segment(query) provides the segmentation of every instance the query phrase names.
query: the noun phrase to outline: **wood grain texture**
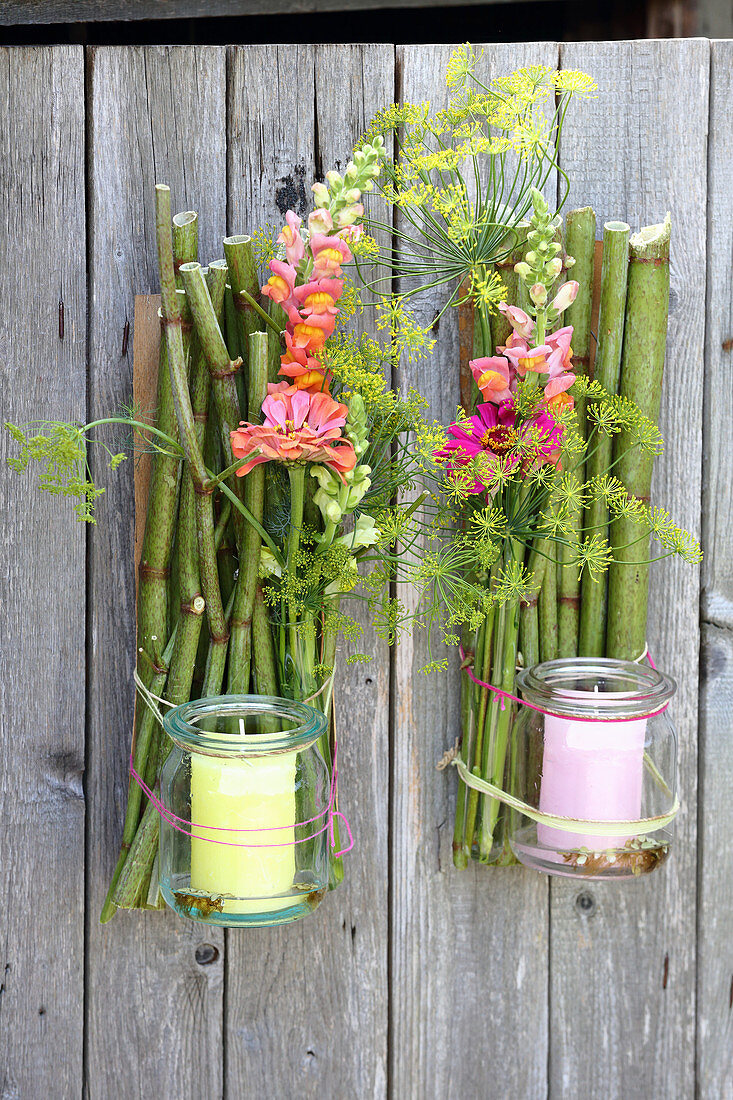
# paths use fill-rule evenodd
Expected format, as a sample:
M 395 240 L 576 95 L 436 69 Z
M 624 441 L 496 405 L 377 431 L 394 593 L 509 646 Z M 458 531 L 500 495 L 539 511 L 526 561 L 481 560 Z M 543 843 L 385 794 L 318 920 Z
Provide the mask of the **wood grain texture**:
M 349 10 L 372 10 L 390 6 L 390 0 L 0 0 L 0 25 L 65 23 L 63 22 L 169 19 L 266 14 L 312 13 Z M 401 0 L 401 7 L 449 6 L 453 4 L 508 3 L 513 0 Z
M 456 781 L 452 771 L 436 772 L 435 764 L 460 732 L 458 661 L 452 659 L 450 674 L 420 672 L 428 657 L 424 637 L 404 638 L 396 649 L 394 678 L 391 983 L 391 1084 L 395 1097 L 460 1098 L 479 1095 L 514 1096 L 530 1099 L 547 1096 L 547 881 L 521 868 L 490 869 L 473 865 L 463 872 L 453 869 L 452 840 Z M 400 387 L 416 386 L 430 402 L 430 414 L 445 423 L 453 418 L 459 397 L 457 310 L 443 315 L 429 371 L 423 363 L 401 368 Z M 444 74 L 451 46 L 411 46 L 397 49 L 401 98 L 414 103 L 429 99 L 435 109 L 446 100 Z M 558 64 L 555 44 L 485 46 L 484 71 L 496 76 L 533 61 Z M 423 325 L 431 322 L 442 301 L 432 293 L 415 299 L 416 313 Z M 515 1056 L 508 1053 L 511 1036 L 523 1036 Z M 415 603 L 412 593 L 399 593 L 407 604 Z
M 179 1097 L 219 1096 L 222 1090 L 222 1044 L 223 936 L 214 929 L 204 930 L 165 911 L 148 914 L 118 912 L 110 924 L 99 926 L 98 915 L 117 853 L 127 789 L 127 756 L 132 723 L 135 640 L 135 586 L 133 570 L 133 461 L 114 474 L 99 474 L 107 486 L 91 541 L 89 564 L 90 634 L 89 669 L 89 784 L 90 798 L 88 887 L 87 1064 L 89 1098 L 117 1095 Z M 124 324 L 133 320 L 134 294 L 158 291 L 153 205 L 155 181 L 171 185 L 174 210 L 196 209 L 200 216 L 200 253 L 205 260 L 221 257 L 225 217 L 225 50 L 221 48 L 100 48 L 89 53 L 90 273 L 90 409 L 92 416 L 105 416 L 131 398 L 132 386 L 132 341 L 125 359 L 121 354 Z M 218 960 L 202 967 L 195 962 L 195 949 L 204 939 L 218 949 Z
M 554 1096 L 689 1098 L 695 1091 L 695 973 L 698 656 L 699 569 L 672 560 L 653 566 L 650 599 L 649 647 L 658 665 L 676 678 L 680 688 L 669 712 L 679 731 L 682 806 L 672 860 L 656 876 L 627 886 L 552 882 L 550 1089 Z M 705 270 L 706 145 L 708 118 L 708 42 L 692 40 L 625 43 L 569 44 L 561 48 L 562 68 L 586 70 L 599 82 L 598 98 L 571 111 L 565 130 L 561 160 L 572 181 L 569 205 L 592 204 L 599 226 L 612 217 L 628 221 L 633 229 L 663 220 L 666 210 L 672 210 L 671 300 L 666 373 L 660 425 L 667 446 L 655 469 L 652 498 L 669 509 L 675 520 L 699 536 L 702 445 L 702 400 Z
M 0 1095 L 11 1100 L 27 1096 L 80 1095 L 82 1079 L 84 928 L 84 763 L 85 525 L 76 522 L 69 501 L 37 492 L 37 466 L 19 477 L 4 461 L 18 450 L 3 430 L 0 436 L 0 801 L 3 841 L 0 869 Z M 0 383 L 2 418 L 21 425 L 40 418 L 84 420 L 86 393 L 85 356 L 86 325 L 83 55 L 78 47 L 0 50 L 0 217 L 6 261 L 0 267 Z M 64 302 L 64 339 L 59 339 L 59 300 Z
M 302 926 L 228 934 L 227 1039 L 228 1095 L 289 1096 L 297 1079 L 299 1096 L 385 1096 L 387 1068 L 387 936 L 389 655 L 360 611 L 364 634 L 356 645 L 342 646 L 336 693 L 340 783 L 339 806 L 350 819 L 357 845 L 345 861 L 345 881 Z M 331 167 L 343 170 L 356 140 L 374 111 L 394 98 L 392 46 L 328 46 L 320 47 L 253 47 L 233 50 L 230 57 L 229 231 L 245 232 L 262 223 L 280 224 L 288 207 L 305 217 L 312 206 L 311 183 Z M 371 664 L 346 665 L 343 659 L 350 650 L 375 654 Z
M 698 1089 L 701 1100 L 733 1100 L 733 1012 L 730 1005 L 733 986 L 733 938 L 731 934 L 731 914 L 733 910 L 733 875 L 731 871 L 730 838 L 733 833 L 733 741 L 730 734 L 733 709 L 733 572 L 731 472 L 733 453 L 728 425 L 733 414 L 733 229 L 733 203 L 728 172 L 733 155 L 733 122 L 729 108 L 733 91 L 733 42 L 722 41 L 711 43 L 710 125 L 708 155 L 708 210 L 703 491 L 703 541 L 706 555 L 702 569 L 702 644 L 700 718 L 700 851 L 697 998 L 698 1024 Z

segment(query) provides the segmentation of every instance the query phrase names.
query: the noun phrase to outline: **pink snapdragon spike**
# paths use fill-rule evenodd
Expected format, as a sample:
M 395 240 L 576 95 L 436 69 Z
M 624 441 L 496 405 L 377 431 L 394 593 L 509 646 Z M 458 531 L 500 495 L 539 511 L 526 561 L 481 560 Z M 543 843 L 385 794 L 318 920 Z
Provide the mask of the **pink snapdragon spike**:
M 340 236 L 328 236 L 318 233 L 311 235 L 310 245 L 314 260 L 313 276 L 317 279 L 325 277 L 332 277 L 337 278 L 342 274 L 341 265 L 349 262 L 352 258 L 351 253 L 345 241 Z
M 296 268 L 305 255 L 305 245 L 300 233 L 302 219 L 289 209 L 286 214 L 286 223 L 278 238 L 278 242 L 286 246 L 287 261 Z
M 500 302 L 498 306 L 499 311 L 503 314 L 512 326 L 515 333 L 526 340 L 530 338 L 535 329 L 535 321 L 523 310 L 515 306 L 509 305 L 504 302 Z
M 572 280 L 562 285 L 554 298 L 550 304 L 550 309 L 562 313 L 573 303 L 577 295 L 579 288 L 579 282 Z
M 552 349 L 546 344 L 531 347 L 527 341 L 513 332 L 504 348 L 503 353 L 512 364 L 520 377 L 524 377 L 528 371 L 543 373 L 547 371 L 546 358 Z
M 266 285 L 262 287 L 262 295 L 269 297 L 273 301 L 281 305 L 286 309 L 295 303 L 294 294 L 297 270 L 292 265 L 273 259 L 269 265 L 273 273 Z
M 333 332 L 335 324 L 335 317 L 332 313 L 317 314 L 313 313 L 305 319 L 294 306 L 288 311 L 289 321 L 288 330 L 292 332 L 292 338 L 294 345 L 314 352 L 322 351 L 326 340 Z
M 288 463 L 307 462 L 320 463 L 330 467 L 344 482 L 346 473 L 353 469 L 357 460 L 353 445 L 341 435 L 348 412 L 347 406 L 334 401 L 327 392 L 310 393 L 283 382 L 269 387 L 269 393 L 262 405 L 262 411 L 265 419 L 262 425 L 243 422 L 239 428 L 231 432 L 231 445 L 235 458 L 249 460 L 236 473 L 242 477 L 258 464 L 273 461 Z
M 292 334 L 286 330 L 285 335 L 286 346 L 287 350 L 281 357 L 281 365 L 279 373 L 290 379 L 289 383 L 298 388 L 313 392 L 324 391 L 328 393 L 331 375 L 318 358 L 309 355 L 307 349 L 296 346 L 293 342 Z
M 571 342 L 573 331 L 573 326 L 566 326 L 546 338 L 547 343 L 551 349 L 547 362 L 547 371 L 549 379 L 545 389 L 545 394 L 548 400 L 569 389 L 575 381 L 575 376 L 572 372 L 572 351 Z
M 333 228 L 333 219 L 330 213 L 327 209 L 317 209 L 308 216 L 308 227 L 311 234 L 317 233 L 324 234 L 328 234 Z
M 512 397 L 511 385 L 516 380 L 512 378 L 508 360 L 501 356 L 478 358 L 469 362 L 474 378 L 483 398 L 487 401 L 498 404 Z
M 295 288 L 294 295 L 300 313 L 307 318 L 313 315 L 326 314 L 337 315 L 339 311 L 335 304 L 343 292 L 343 280 L 322 278 Z

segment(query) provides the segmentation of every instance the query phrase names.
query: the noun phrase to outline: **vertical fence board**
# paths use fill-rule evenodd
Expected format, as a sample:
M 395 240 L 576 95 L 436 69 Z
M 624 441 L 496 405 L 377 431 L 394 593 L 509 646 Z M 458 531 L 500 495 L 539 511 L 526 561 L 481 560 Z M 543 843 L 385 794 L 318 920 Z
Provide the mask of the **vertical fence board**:
M 75 522 L 68 502 L 37 493 L 37 465 L 20 478 L 4 462 L 19 450 L 3 430 L 0 441 L 0 616 L 3 625 L 0 653 L 0 812 L 4 833 L 0 872 L 0 907 L 3 946 L 0 955 L 0 1095 L 10 1098 L 40 1095 L 80 1095 L 82 1075 L 84 858 L 84 748 L 85 528 Z M 0 49 L 0 77 L 4 97 L 0 115 L 0 203 L 5 261 L 0 267 L 0 381 L 3 419 L 22 425 L 39 418 L 84 419 L 86 387 L 85 366 L 86 307 L 83 83 L 83 53 L 78 47 Z M 64 340 L 59 335 L 59 300 L 64 300 Z
M 289 1095 L 295 1079 L 303 1096 L 384 1096 L 386 1091 L 387 1021 L 387 873 L 389 660 L 384 644 L 377 642 L 363 613 L 364 638 L 344 649 L 375 653 L 370 665 L 340 666 L 336 696 L 341 781 L 340 806 L 350 818 L 358 842 L 355 852 L 346 858 L 345 881 L 303 925 L 228 935 L 227 1030 L 227 1086 L 230 1095 Z M 343 168 L 367 117 L 393 96 L 393 48 L 388 46 L 276 47 L 235 48 L 231 55 L 229 137 L 229 230 L 242 233 L 267 222 L 280 226 L 288 207 L 304 217 L 312 206 L 311 183 L 331 166 Z
M 729 108 L 733 91 L 733 42 L 719 41 L 711 44 L 710 124 L 708 164 L 708 225 L 703 492 L 703 528 L 706 557 L 703 565 L 700 760 L 700 855 L 698 943 L 698 1087 L 701 1100 L 733 1100 L 733 940 L 731 936 L 731 914 L 733 910 L 733 877 L 731 873 L 730 838 L 733 831 L 733 740 L 730 733 L 733 708 L 733 576 L 731 466 L 733 461 L 729 425 L 733 416 L 733 294 L 733 200 L 730 184 L 730 165 L 733 158 L 733 122 Z
M 552 882 L 550 1087 L 552 1096 L 688 1097 L 694 1094 L 696 847 L 696 759 L 699 569 L 671 560 L 653 566 L 650 602 L 649 646 L 659 666 L 675 676 L 680 687 L 670 712 L 679 729 L 682 812 L 678 820 L 675 853 L 668 865 L 647 880 L 625 886 Z M 672 210 L 671 297 L 667 365 L 660 425 L 667 447 L 656 464 L 652 498 L 668 508 L 677 522 L 699 535 L 705 263 L 706 142 L 708 110 L 708 43 L 697 40 L 622 43 L 570 44 L 561 47 L 562 68 L 586 70 L 598 81 L 599 98 L 570 112 L 560 160 L 571 179 L 570 205 L 591 204 L 601 226 L 612 217 L 627 220 L 634 229 L 660 220 Z
M 117 913 L 110 924 L 99 926 L 98 916 L 117 854 L 127 790 L 127 758 L 132 720 L 135 641 L 135 585 L 133 571 L 133 461 L 111 475 L 99 460 L 99 480 L 107 485 L 91 541 L 89 690 L 90 772 L 88 972 L 88 1088 L 90 1097 L 127 1096 L 196 1097 L 222 1094 L 222 935 L 166 913 Z M 225 216 L 225 54 L 222 48 L 98 48 L 90 52 L 90 113 L 91 321 L 90 376 L 92 417 L 110 415 L 132 396 L 132 339 L 125 359 L 121 355 L 124 323 L 132 323 L 134 294 L 158 291 L 154 221 L 154 183 L 170 184 L 174 210 L 196 209 L 200 216 L 200 251 L 204 260 L 221 256 Z M 195 962 L 195 947 L 206 939 L 221 950 L 217 961 L 203 967 Z
M 458 662 L 452 661 L 450 674 L 419 672 L 428 658 L 424 637 L 402 639 L 395 657 L 393 756 L 391 1035 L 390 1065 L 393 1096 L 458 1097 L 488 1094 L 529 1098 L 546 1096 L 547 1028 L 547 883 L 540 876 L 520 868 L 492 869 L 475 866 L 456 872 L 451 859 L 456 780 L 452 770 L 436 773 L 435 764 L 460 731 Z M 430 402 L 431 414 L 445 423 L 453 419 L 459 398 L 457 311 L 449 311 L 440 321 L 436 349 L 429 363 L 404 366 L 400 386 L 416 386 Z M 444 77 L 450 46 L 407 46 L 397 51 L 401 97 L 410 102 L 429 100 L 436 109 L 446 100 Z M 540 44 L 486 47 L 482 70 L 496 76 L 533 61 L 557 65 L 557 46 Z M 432 292 L 415 299 L 416 315 L 427 325 L 443 301 Z M 509 1036 L 526 1036 L 515 1056 L 506 1056 Z M 415 603 L 411 592 L 399 596 L 408 604 Z

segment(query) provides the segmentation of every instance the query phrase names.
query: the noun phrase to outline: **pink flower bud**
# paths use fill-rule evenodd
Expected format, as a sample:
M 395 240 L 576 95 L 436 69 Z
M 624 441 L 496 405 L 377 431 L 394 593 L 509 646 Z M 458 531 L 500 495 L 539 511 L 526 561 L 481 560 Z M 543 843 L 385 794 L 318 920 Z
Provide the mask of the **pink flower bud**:
M 531 286 L 529 293 L 532 301 L 536 306 L 541 307 L 547 302 L 547 288 L 541 283 L 536 283 Z
M 553 300 L 550 308 L 555 310 L 560 314 L 573 303 L 577 295 L 579 288 L 579 283 L 576 281 L 567 281 L 560 289 Z

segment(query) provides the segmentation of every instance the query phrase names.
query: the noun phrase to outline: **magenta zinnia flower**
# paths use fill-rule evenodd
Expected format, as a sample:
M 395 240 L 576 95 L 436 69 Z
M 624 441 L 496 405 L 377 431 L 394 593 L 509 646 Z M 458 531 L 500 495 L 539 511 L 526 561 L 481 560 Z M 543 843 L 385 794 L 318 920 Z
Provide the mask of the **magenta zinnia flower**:
M 443 449 L 435 452 L 435 457 L 446 460 L 447 470 L 451 476 L 478 457 L 483 455 L 488 473 L 501 459 L 507 469 L 512 470 L 520 464 L 524 467 L 534 461 L 555 463 L 559 457 L 563 428 L 544 410 L 529 420 L 517 425 L 513 398 L 498 405 L 488 403 L 478 405 L 474 416 L 447 427 L 448 440 Z M 478 476 L 469 492 L 478 493 L 485 491 L 488 487 Z

